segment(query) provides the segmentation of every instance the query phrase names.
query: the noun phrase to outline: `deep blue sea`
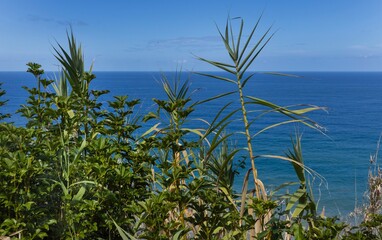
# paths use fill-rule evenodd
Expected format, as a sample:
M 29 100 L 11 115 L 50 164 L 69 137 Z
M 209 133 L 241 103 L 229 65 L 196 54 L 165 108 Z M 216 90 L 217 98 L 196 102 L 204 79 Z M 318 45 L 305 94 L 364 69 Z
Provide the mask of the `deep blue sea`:
M 254 149 L 256 154 L 266 154 L 283 155 L 291 146 L 290 139 L 296 130 L 302 134 L 302 141 L 303 153 L 306 165 L 316 171 L 324 177 L 326 181 L 321 181 L 317 176 L 314 180 L 315 197 L 319 202 L 319 209 L 325 207 L 327 213 L 331 215 L 338 215 L 345 217 L 354 210 L 356 203 L 360 206 L 363 202 L 366 189 L 370 155 L 375 153 L 379 137 L 382 131 L 382 73 L 378 72 L 293 72 L 301 77 L 284 77 L 261 74 L 255 74 L 252 80 L 246 85 L 246 94 L 264 99 L 284 106 L 298 104 L 310 104 L 327 107 L 327 111 L 315 112 L 308 115 L 326 128 L 326 135 L 305 127 L 296 125 L 285 126 L 271 130 L 254 139 Z M 97 77 L 92 84 L 94 89 L 107 89 L 112 92 L 102 101 L 110 100 L 114 95 L 128 95 L 130 99 L 137 98 L 141 99 L 141 105 L 135 109 L 138 114 L 143 114 L 156 110 L 152 98 L 163 98 L 164 94 L 160 84 L 160 73 L 154 72 L 95 72 Z M 9 103 L 0 110 L 4 112 L 14 113 L 26 99 L 26 91 L 21 86 L 32 86 L 37 83 L 30 74 L 22 72 L 0 72 L 0 81 L 7 93 L 3 99 L 9 99 Z M 271 190 L 283 182 L 297 181 L 297 179 L 290 164 L 280 160 L 264 159 L 257 159 L 259 177 Z M 186 74 L 182 77 L 190 79 L 193 100 L 200 100 L 233 90 L 231 84 L 193 74 Z M 211 120 L 221 107 L 232 101 L 231 110 L 239 105 L 235 95 L 199 106 L 191 117 L 190 125 L 206 127 L 198 118 Z M 257 130 L 266 125 L 280 120 L 279 116 L 271 115 L 265 117 L 255 122 L 253 130 Z M 229 126 L 228 131 L 237 131 L 242 129 L 242 122 L 235 121 Z M 242 174 L 237 177 L 235 188 L 241 190 Z M 15 114 L 11 120 L 22 126 L 23 120 Z M 233 144 L 242 145 L 242 139 L 238 134 L 233 140 Z M 166 73 L 170 79 L 174 73 Z

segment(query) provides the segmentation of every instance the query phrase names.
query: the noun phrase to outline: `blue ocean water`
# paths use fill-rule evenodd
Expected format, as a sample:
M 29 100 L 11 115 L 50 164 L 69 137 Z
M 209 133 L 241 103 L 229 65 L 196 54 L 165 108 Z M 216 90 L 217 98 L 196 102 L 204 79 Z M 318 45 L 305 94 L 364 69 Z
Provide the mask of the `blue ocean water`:
M 321 181 L 317 176 L 314 180 L 315 197 L 319 202 L 319 208 L 325 207 L 327 213 L 331 215 L 338 215 L 345 216 L 352 212 L 357 204 L 361 205 L 364 199 L 364 194 L 367 189 L 367 179 L 370 155 L 375 153 L 379 137 L 382 131 L 382 72 L 295 72 L 299 77 L 284 77 L 261 74 L 255 74 L 252 80 L 246 85 L 246 94 L 264 99 L 284 106 L 298 104 L 310 104 L 327 107 L 327 111 L 315 112 L 309 115 L 328 130 L 323 134 L 303 126 L 291 125 L 273 129 L 254 139 L 254 149 L 256 154 L 264 154 L 283 155 L 291 145 L 290 140 L 296 130 L 302 134 L 303 153 L 306 165 L 325 177 L 325 181 Z M 156 109 L 152 98 L 163 98 L 164 94 L 160 84 L 160 73 L 154 72 L 95 72 L 97 77 L 93 83 L 93 89 L 107 89 L 112 92 L 102 100 L 107 101 L 115 95 L 128 95 L 130 99 L 137 98 L 141 99 L 142 103 L 135 111 L 140 115 Z M 34 86 L 35 82 L 33 76 L 24 72 L 0 72 L 0 81 L 7 93 L 3 98 L 10 100 L 0 111 L 14 113 L 25 100 L 27 96 L 21 86 Z M 262 159 L 257 159 L 259 177 L 271 190 L 283 182 L 298 181 L 290 164 L 280 160 Z M 229 83 L 206 78 L 195 74 L 189 75 L 185 74 L 184 78 L 190 78 L 193 99 L 200 100 L 233 90 L 233 86 Z M 198 118 L 211 120 L 223 105 L 232 101 L 231 110 L 238 106 L 237 98 L 233 95 L 226 98 L 207 103 L 197 108 L 191 118 L 190 125 L 195 126 L 202 125 Z M 253 124 L 254 130 L 258 130 L 267 125 L 281 119 L 275 115 L 267 115 Z M 237 131 L 242 129 L 242 122 L 235 121 L 229 125 L 229 131 Z M 15 114 L 11 120 L 22 126 L 24 120 Z M 235 188 L 241 190 L 242 174 L 237 177 Z M 233 141 L 239 146 L 243 145 L 241 136 L 237 135 Z M 172 73 L 165 73 L 171 79 Z M 243 173 L 247 170 L 242 168 Z

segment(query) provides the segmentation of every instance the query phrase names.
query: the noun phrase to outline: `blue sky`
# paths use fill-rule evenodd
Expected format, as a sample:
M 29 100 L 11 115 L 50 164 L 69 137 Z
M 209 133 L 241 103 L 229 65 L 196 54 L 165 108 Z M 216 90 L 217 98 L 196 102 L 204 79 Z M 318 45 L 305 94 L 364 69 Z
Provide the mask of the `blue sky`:
M 211 70 L 210 66 L 196 60 L 194 55 L 222 61 L 228 58 L 219 39 L 215 24 L 223 28 L 228 16 L 244 18 L 247 33 L 264 11 L 259 34 L 272 25 L 275 36 L 254 64 L 252 70 L 269 71 L 382 71 L 382 0 L 376 0 L 247 0 L 197 0 L 189 1 L 161 0 L 120 1 L 74 0 L 57 1 L 47 0 L 0 0 L 0 71 L 22 71 L 26 69 L 25 63 L 30 61 L 39 62 L 47 70 L 58 70 L 57 63 L 52 54 L 57 41 L 66 47 L 66 31 L 71 24 L 78 41 L 82 43 L 88 65 L 94 60 L 94 69 L 100 71 L 158 71 L 175 70 L 181 66 L 187 70 Z

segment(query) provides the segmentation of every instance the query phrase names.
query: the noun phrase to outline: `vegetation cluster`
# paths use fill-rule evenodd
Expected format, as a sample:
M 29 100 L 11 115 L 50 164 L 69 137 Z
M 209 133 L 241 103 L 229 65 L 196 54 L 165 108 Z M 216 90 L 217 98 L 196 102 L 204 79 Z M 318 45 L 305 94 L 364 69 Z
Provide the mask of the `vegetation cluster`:
M 232 91 L 201 101 L 193 101 L 187 80 L 179 73 L 171 80 L 163 76 L 162 83 L 167 99 L 153 99 L 158 111 L 139 117 L 133 110 L 140 103 L 139 99 L 130 99 L 126 96 L 116 96 L 106 103 L 98 100 L 109 91 L 93 90 L 91 86 L 96 76 L 89 70 L 85 70 L 83 53 L 72 34 L 68 34 L 68 50 L 59 45 L 54 49 L 56 57 L 62 67 L 58 80 L 47 79 L 41 66 L 36 63 L 28 63 L 28 71 L 36 78 L 36 87 L 25 89 L 29 95 L 27 101 L 17 112 L 28 122 L 23 127 L 6 121 L 8 115 L 0 114 L 0 231 L 1 239 L 294 239 L 382 239 L 381 193 L 382 179 L 379 169 L 371 175 L 371 204 L 362 224 L 352 227 L 334 217 L 327 217 L 319 213 L 310 186 L 310 174 L 316 174 L 304 164 L 301 146 L 301 136 L 297 134 L 286 156 L 257 155 L 252 140 L 261 133 L 284 124 L 300 124 L 320 131 L 319 125 L 307 116 L 310 112 L 324 109 L 314 105 L 281 106 L 259 98 L 246 94 L 246 83 L 252 79 L 253 73 L 249 72 L 250 67 L 272 37 L 270 28 L 254 42 L 258 22 L 244 40 L 244 22 L 240 21 L 238 33 L 234 34 L 232 23 L 228 21 L 224 31 L 218 31 L 229 56 L 230 62 L 224 63 L 201 58 L 199 59 L 228 73 L 230 77 L 200 73 L 207 78 L 229 82 L 232 86 Z M 293 192 L 279 194 L 276 190 L 270 193 L 258 177 L 256 163 L 257 158 L 274 158 L 292 163 L 297 178 Z M 206 102 L 221 99 L 235 93 L 241 107 L 231 111 L 229 102 L 216 112 L 212 121 L 191 129 L 187 123 L 193 111 Z M 254 131 L 258 119 L 277 113 L 285 119 Z M 237 179 L 237 164 L 242 156 L 250 166 L 244 179 Z M 229 143 L 238 134 L 242 134 L 247 142 L 245 147 L 239 148 Z M 230 132 L 229 125 L 238 116 L 243 125 L 240 133 Z M 232 188 L 235 181 L 243 181 L 241 193 Z M 6 104 L 2 90 L 0 106 Z M 287 182 L 280 189 L 292 184 Z

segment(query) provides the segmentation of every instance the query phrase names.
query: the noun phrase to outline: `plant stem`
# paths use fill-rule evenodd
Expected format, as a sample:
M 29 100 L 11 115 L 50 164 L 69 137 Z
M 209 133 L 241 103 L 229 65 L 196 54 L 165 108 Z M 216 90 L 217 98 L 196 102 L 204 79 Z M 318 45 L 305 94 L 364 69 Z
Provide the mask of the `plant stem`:
M 249 129 L 249 123 L 247 117 L 247 110 L 246 110 L 244 98 L 243 91 L 241 83 L 241 79 L 239 71 L 237 71 L 236 76 L 239 95 L 242 113 L 243 117 L 243 121 L 245 129 L 245 132 L 248 150 L 251 163 L 251 164 L 253 175 L 257 198 L 261 199 L 261 196 L 259 188 L 257 181 L 258 181 L 258 177 L 257 170 L 255 164 L 255 162 L 251 140 L 252 140 L 251 137 Z

